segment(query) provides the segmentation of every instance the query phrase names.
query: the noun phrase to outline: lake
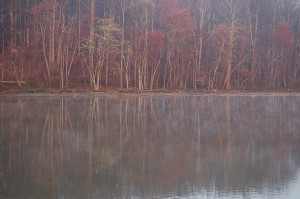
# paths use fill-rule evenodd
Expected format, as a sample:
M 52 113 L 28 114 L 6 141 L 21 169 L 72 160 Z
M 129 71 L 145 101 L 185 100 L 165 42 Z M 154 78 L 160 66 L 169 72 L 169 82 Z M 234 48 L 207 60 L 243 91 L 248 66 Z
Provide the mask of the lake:
M 300 195 L 300 95 L 295 94 L 128 94 L 20 94 L 0 95 L 0 198 L 79 198 L 102 198 L 106 199 L 115 198 L 174 198 L 229 199 L 233 198 L 250 199 L 298 199 Z

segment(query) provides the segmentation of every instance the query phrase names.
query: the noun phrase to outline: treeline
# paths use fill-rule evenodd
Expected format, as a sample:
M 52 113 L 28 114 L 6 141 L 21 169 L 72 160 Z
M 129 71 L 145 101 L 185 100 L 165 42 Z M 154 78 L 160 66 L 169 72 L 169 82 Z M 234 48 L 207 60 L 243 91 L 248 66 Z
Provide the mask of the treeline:
M 296 0 L 0 0 L 1 23 L 0 34 L 1 40 L 0 71 L 2 84 L 6 82 L 16 82 L 20 85 L 25 82 L 29 87 L 60 88 L 91 88 L 97 90 L 104 87 L 133 88 L 140 90 L 149 89 L 205 89 L 209 90 L 218 89 L 234 90 L 251 89 L 297 89 L 300 85 L 300 32 L 300 2 Z

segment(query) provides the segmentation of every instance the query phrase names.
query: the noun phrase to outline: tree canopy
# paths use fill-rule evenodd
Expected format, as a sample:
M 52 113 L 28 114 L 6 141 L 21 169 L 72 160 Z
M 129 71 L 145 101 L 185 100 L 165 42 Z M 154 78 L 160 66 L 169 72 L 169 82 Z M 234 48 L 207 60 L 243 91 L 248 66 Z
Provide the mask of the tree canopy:
M 17 82 L 21 85 L 25 82 L 31 87 L 61 88 L 89 88 L 97 90 L 105 87 L 145 89 L 184 89 L 219 90 L 286 89 L 298 89 L 300 85 L 300 30 L 300 2 L 296 0 L 142 0 L 0 0 L 0 69 L 1 77 L 0 82 Z

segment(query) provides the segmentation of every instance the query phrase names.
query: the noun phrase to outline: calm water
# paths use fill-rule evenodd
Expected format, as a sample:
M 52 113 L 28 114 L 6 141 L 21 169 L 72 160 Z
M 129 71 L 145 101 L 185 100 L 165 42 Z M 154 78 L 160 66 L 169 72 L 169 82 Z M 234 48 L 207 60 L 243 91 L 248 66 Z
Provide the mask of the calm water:
M 212 199 L 216 198 L 227 199 L 233 198 L 258 199 L 298 199 L 300 195 L 300 96 L 260 95 L 203 95 L 171 94 L 139 95 L 72 94 L 68 95 L 20 95 L 0 96 L 0 198 L 106 198 L 197 198 Z

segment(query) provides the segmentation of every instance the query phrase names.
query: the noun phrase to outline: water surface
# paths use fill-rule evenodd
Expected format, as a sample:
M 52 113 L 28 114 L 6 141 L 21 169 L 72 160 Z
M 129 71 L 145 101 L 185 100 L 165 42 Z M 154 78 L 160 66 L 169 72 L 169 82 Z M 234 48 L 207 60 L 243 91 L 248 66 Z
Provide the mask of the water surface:
M 37 94 L 33 95 L 0 95 L 0 197 L 8 198 L 184 198 L 227 199 L 231 198 L 278 199 L 299 199 L 300 193 L 300 95 L 258 95 L 168 94 L 119 94 L 112 95 L 102 94 L 67 94 L 63 95 Z

